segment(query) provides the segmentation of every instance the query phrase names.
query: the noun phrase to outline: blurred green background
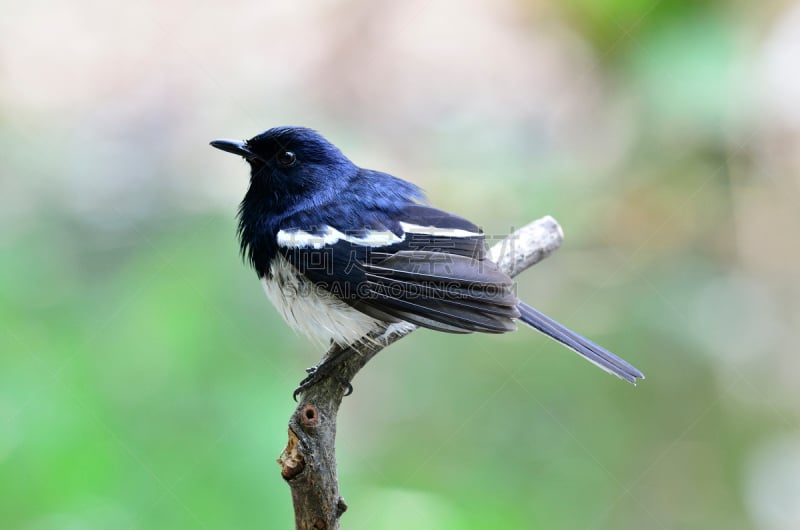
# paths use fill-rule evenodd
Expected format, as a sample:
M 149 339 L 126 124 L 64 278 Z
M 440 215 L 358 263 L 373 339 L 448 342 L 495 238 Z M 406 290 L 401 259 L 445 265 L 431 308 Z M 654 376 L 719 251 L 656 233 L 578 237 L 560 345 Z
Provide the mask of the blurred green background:
M 421 331 L 382 352 L 355 381 L 355 392 L 343 405 L 337 446 L 342 493 L 350 506 L 342 521 L 347 529 L 800 529 L 800 401 L 798 335 L 800 324 L 800 192 L 800 3 L 686 0 L 469 0 L 242 2 L 1 2 L 0 45 L 0 528 L 26 530 L 291 528 L 291 498 L 274 461 L 285 444 L 292 389 L 321 352 L 286 328 L 237 254 L 234 213 L 247 185 L 246 164 L 207 146 L 212 137 L 246 138 L 271 126 L 293 124 L 318 128 L 360 165 L 386 170 L 423 186 L 434 204 L 472 218 L 497 237 L 546 213 L 558 218 L 567 235 L 563 249 L 518 278 L 522 298 L 633 362 L 649 377 L 637 388 L 615 379 L 526 328 L 506 336 L 452 336 Z

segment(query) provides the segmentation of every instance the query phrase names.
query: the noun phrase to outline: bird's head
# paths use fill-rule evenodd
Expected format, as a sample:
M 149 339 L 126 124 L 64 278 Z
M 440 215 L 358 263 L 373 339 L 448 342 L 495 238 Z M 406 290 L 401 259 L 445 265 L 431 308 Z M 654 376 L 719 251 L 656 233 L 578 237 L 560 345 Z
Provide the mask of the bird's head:
M 245 141 L 218 139 L 211 142 L 213 147 L 241 156 L 249 163 L 251 176 L 249 188 L 240 205 L 238 230 L 242 252 L 253 264 L 260 276 L 268 274 L 270 263 L 277 250 L 276 238 L 279 231 L 286 228 L 297 228 L 307 231 L 321 230 L 332 225 L 342 232 L 358 232 L 375 229 L 400 229 L 396 217 L 411 204 L 424 199 L 424 194 L 417 186 L 386 173 L 359 168 L 336 147 L 317 132 L 304 127 L 276 127 L 268 130 Z
M 358 173 L 358 168 L 335 146 L 314 130 L 301 127 L 276 127 L 259 134 L 246 141 L 223 139 L 213 140 L 210 145 L 224 151 L 240 155 L 249 163 L 251 170 L 251 192 L 293 203 L 305 199 L 313 199 L 315 195 L 330 195 L 345 186 L 352 177 Z

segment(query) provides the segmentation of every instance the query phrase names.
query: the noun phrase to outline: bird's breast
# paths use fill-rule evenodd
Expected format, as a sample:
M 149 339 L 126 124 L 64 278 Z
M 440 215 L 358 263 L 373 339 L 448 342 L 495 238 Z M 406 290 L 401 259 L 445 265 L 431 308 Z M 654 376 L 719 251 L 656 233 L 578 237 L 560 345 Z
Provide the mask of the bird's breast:
M 278 254 L 270 262 L 270 274 L 261 279 L 266 295 L 281 315 L 291 327 L 320 342 L 326 346 L 332 341 L 343 346 L 353 344 L 366 335 L 380 327 L 381 322 L 353 308 L 338 298 L 326 289 L 313 283 L 282 256 Z

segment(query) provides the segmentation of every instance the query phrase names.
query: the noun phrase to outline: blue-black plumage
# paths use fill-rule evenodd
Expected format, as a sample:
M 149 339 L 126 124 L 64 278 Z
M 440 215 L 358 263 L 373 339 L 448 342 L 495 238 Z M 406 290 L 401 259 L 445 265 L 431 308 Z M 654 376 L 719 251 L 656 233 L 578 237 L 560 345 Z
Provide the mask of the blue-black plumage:
M 479 227 L 464 218 L 427 206 L 422 191 L 411 183 L 382 172 L 360 168 L 317 132 L 303 127 L 278 127 L 266 131 L 246 141 L 214 140 L 212 146 L 244 157 L 251 169 L 250 186 L 240 206 L 238 232 L 243 256 L 251 263 L 263 283 L 268 296 L 291 326 L 323 341 L 348 346 L 386 324 L 419 326 L 454 333 L 502 333 L 514 330 L 517 319 L 560 342 L 610 373 L 633 383 L 645 376 L 630 364 L 522 302 L 514 294 L 512 280 L 486 257 L 484 236 Z

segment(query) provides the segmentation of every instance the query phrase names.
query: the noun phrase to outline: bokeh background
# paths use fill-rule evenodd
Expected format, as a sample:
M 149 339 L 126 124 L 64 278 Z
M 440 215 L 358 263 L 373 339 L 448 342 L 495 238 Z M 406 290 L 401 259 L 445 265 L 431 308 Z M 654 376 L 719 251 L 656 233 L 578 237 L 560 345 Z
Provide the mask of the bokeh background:
M 521 297 L 632 361 L 649 376 L 638 388 L 614 379 L 528 329 L 506 336 L 452 336 L 421 331 L 386 350 L 359 375 L 341 413 L 338 449 L 342 493 L 350 506 L 342 525 L 352 529 L 800 529 L 800 297 L 800 3 L 691 0 L 469 0 L 238 2 L 1 1 L 0 40 L 0 528 L 25 530 L 289 528 L 293 523 L 290 496 L 274 461 L 285 444 L 292 388 L 322 352 L 286 327 L 264 297 L 254 274 L 240 260 L 234 232 L 236 207 L 247 186 L 246 164 L 207 146 L 212 137 L 245 138 L 273 125 L 294 124 L 318 128 L 361 165 L 386 170 L 423 186 L 435 204 L 474 219 L 493 237 L 549 213 L 563 224 L 567 240 L 559 252 L 518 278 Z

